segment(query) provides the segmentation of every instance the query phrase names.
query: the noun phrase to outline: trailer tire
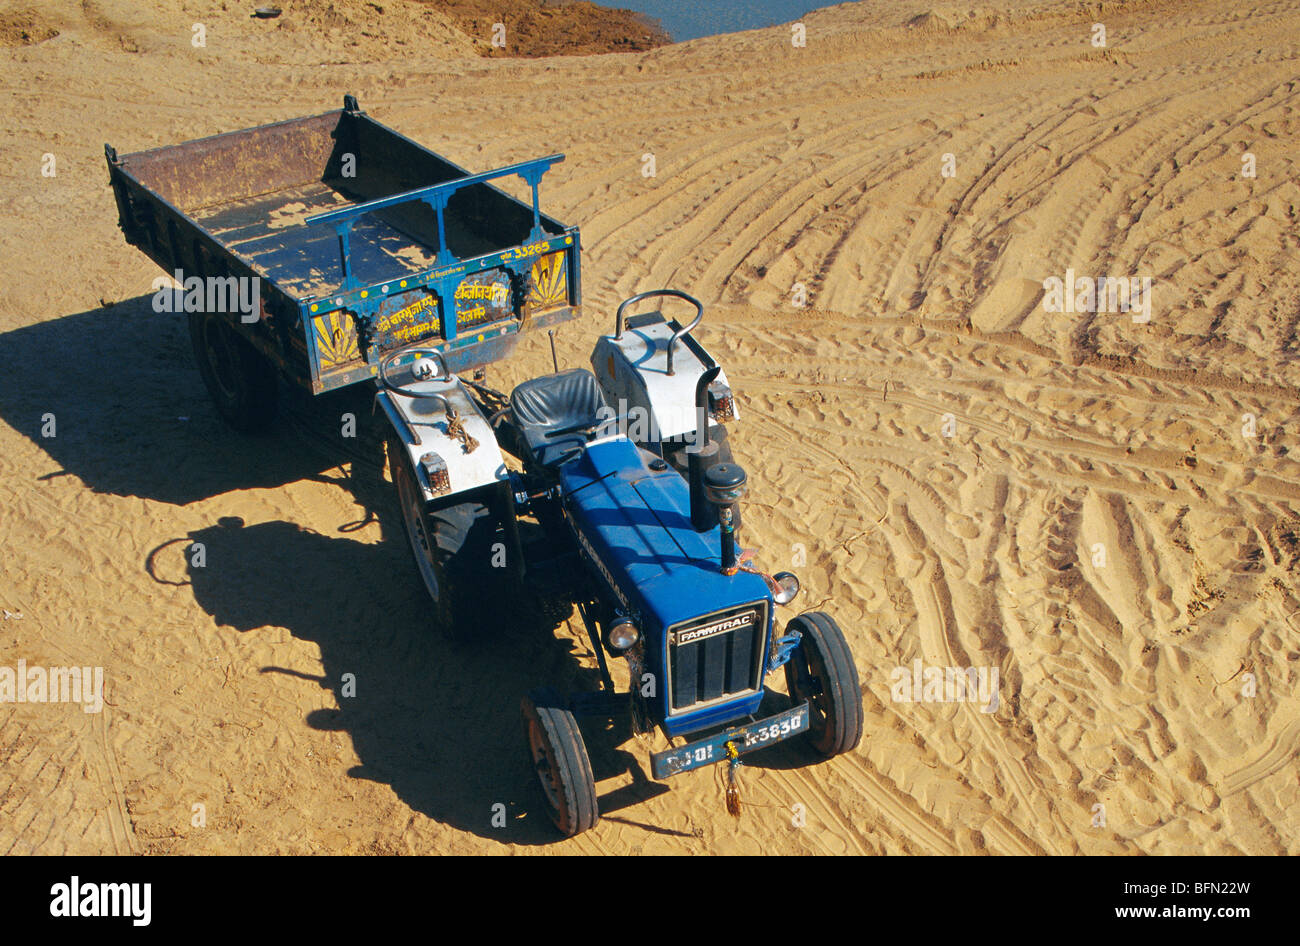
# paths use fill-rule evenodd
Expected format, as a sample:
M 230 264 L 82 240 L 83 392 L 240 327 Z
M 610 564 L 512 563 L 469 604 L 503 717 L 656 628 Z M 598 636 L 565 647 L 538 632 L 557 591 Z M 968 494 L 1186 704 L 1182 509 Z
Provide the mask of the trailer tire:
M 220 416 L 233 428 L 244 433 L 255 433 L 267 430 L 276 418 L 278 404 L 278 372 L 274 365 L 243 338 L 221 317 L 212 313 L 189 313 L 189 326 L 193 350 L 202 379 Z
M 496 519 L 489 507 L 481 502 L 467 501 L 427 512 L 423 495 L 403 445 L 390 440 L 388 451 L 390 470 L 398 495 L 405 531 L 410 544 L 417 573 L 433 605 L 433 626 L 455 640 L 465 640 L 473 636 L 471 605 L 491 601 L 491 596 L 476 594 L 490 569 L 493 542 L 497 538 Z
M 788 693 L 794 703 L 809 702 L 809 730 L 806 741 L 822 756 L 828 758 L 850 751 L 860 743 L 863 724 L 862 698 L 856 666 L 843 633 L 833 618 L 823 612 L 809 612 L 798 616 L 789 622 L 785 631 L 798 630 L 802 639 L 785 666 Z
M 594 827 L 599 818 L 595 784 L 589 757 L 576 718 L 554 689 L 545 688 L 531 691 L 521 702 L 525 740 L 533 770 L 541 786 L 548 817 L 562 834 L 571 837 Z

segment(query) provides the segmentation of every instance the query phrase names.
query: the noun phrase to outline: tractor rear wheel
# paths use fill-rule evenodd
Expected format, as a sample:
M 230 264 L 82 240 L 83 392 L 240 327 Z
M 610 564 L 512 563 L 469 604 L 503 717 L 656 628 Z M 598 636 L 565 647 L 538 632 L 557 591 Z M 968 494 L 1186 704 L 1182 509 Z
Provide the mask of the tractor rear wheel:
M 860 743 L 863 723 L 862 699 L 856 666 L 844 635 L 833 618 L 823 612 L 809 612 L 798 616 L 789 622 L 786 631 L 797 630 L 802 637 L 785 666 L 787 686 L 792 703 L 809 703 L 809 723 L 808 742 L 821 756 L 828 758 L 852 750 Z
M 222 318 L 216 314 L 195 312 L 189 315 L 189 326 L 193 349 L 202 379 L 220 416 L 237 431 L 252 433 L 266 430 L 274 420 L 277 412 L 278 388 L 278 372 L 274 365 L 241 336 Z
M 470 608 L 486 599 L 474 592 L 486 583 L 491 572 L 492 546 L 498 537 L 495 518 L 487 505 L 477 502 L 464 502 L 429 512 L 404 445 L 391 438 L 388 449 L 390 471 L 396 487 L 406 533 L 410 542 L 418 574 L 433 604 L 433 625 L 454 639 L 461 640 L 472 636 L 474 624 L 490 623 L 485 621 L 474 622 Z
M 548 817 L 561 833 L 570 837 L 594 827 L 599 818 L 595 784 L 588 754 L 576 718 L 552 688 L 531 691 L 521 702 L 525 737 L 533 769 L 541 785 Z

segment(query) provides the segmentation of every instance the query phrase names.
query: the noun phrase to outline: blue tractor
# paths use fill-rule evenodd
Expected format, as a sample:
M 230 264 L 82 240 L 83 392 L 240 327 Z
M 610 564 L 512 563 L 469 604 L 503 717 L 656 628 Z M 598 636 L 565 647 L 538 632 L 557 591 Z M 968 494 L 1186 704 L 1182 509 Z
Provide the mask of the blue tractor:
M 704 315 L 700 303 L 675 289 L 642 293 L 618 306 L 613 332 L 598 339 L 589 370 L 571 370 L 525 381 L 507 397 L 482 385 L 484 367 L 509 355 L 525 334 L 576 319 L 581 313 L 581 233 L 541 211 L 539 183 L 565 157 L 559 153 L 474 174 L 369 117 L 350 94 L 340 110 L 130 154 L 104 149 L 122 232 L 183 287 L 155 295 L 155 310 L 185 312 L 200 373 L 220 416 L 240 431 L 262 431 L 272 423 L 284 384 L 318 395 L 375 381 L 390 470 L 420 577 L 430 596 L 433 623 L 453 631 L 473 623 L 484 579 L 504 560 L 515 580 L 556 584 L 581 614 L 600 664 L 603 693 L 565 696 L 539 689 L 522 701 L 528 747 L 554 823 L 567 836 L 592 828 L 598 816 L 594 779 L 577 716 L 629 714 L 635 730 L 663 729 L 671 747 L 650 757 L 656 779 L 726 760 L 792 737 L 804 737 L 824 757 L 851 750 L 861 739 L 862 711 L 854 660 L 834 619 L 819 611 L 796 616 L 778 633 L 775 611 L 799 590 L 794 575 L 760 573 L 735 539 L 747 477 L 731 456 L 725 428 L 740 416 L 724 372 L 692 334 Z M 760 720 L 766 675 L 784 667 L 790 708 Z M 629 309 L 652 298 L 678 298 L 696 308 L 689 324 Z M 609 668 L 609 659 L 627 660 L 631 686 L 617 694 Z M 531 199 L 511 197 L 494 182 L 517 178 Z M 527 520 L 536 541 L 522 538 Z
M 550 688 L 534 690 L 521 701 L 526 743 L 552 822 L 569 837 L 593 827 L 599 816 L 594 775 L 578 720 L 585 715 L 630 718 L 634 732 L 662 728 L 671 748 L 650 755 L 650 770 L 656 780 L 719 762 L 734 766 L 742 755 L 799 736 L 825 758 L 852 750 L 862 737 L 861 691 L 852 654 L 834 618 L 820 611 L 797 615 L 779 632 L 776 607 L 789 604 L 800 588 L 792 573 L 763 574 L 738 544 L 739 504 L 746 492 L 746 473 L 732 458 L 723 425 L 737 420 L 737 405 L 721 368 L 691 334 L 704 317 L 701 303 L 677 290 L 657 290 L 632 297 L 619 306 L 614 332 L 597 340 L 590 371 L 580 368 L 527 380 L 485 407 L 488 389 L 447 372 L 438 349 L 407 348 L 385 360 L 379 373 L 380 397 L 395 419 L 425 417 L 437 443 L 415 447 L 394 439 L 392 467 L 415 557 L 438 622 L 454 633 L 475 607 L 478 585 L 493 548 L 510 547 L 515 577 L 556 578 L 581 616 L 599 662 L 602 692 L 563 695 Z M 519 460 L 518 469 L 496 470 L 495 488 L 456 492 L 453 484 L 487 439 Z M 677 297 L 695 306 L 695 318 L 684 326 L 656 311 L 624 318 L 628 309 L 656 297 Z M 789 708 L 759 719 L 767 675 L 784 668 Z M 516 526 L 523 515 L 535 520 L 544 539 L 524 546 Z M 629 690 L 618 693 L 608 666 L 615 659 L 627 660 Z M 495 465 L 502 456 L 490 448 L 484 455 Z

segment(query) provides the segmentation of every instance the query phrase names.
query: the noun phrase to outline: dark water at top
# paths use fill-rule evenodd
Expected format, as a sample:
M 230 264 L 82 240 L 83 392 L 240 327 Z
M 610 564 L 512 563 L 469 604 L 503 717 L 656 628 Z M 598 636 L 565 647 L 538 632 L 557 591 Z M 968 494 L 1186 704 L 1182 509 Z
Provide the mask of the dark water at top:
M 676 41 L 683 41 L 703 36 L 754 29 L 795 21 L 811 10 L 828 5 L 836 0 L 735 0 L 628 0 L 600 0 L 604 6 L 632 9 L 657 19 Z

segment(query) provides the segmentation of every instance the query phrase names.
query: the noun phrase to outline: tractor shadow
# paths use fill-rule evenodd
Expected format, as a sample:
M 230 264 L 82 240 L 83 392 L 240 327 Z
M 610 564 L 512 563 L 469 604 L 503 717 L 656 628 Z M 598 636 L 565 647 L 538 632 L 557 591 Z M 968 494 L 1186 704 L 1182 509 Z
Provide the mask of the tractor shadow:
M 337 708 L 312 711 L 304 721 L 314 729 L 347 734 L 360 761 L 348 774 L 389 785 L 405 805 L 439 822 L 504 844 L 545 845 L 560 839 L 544 812 L 541 792 L 526 753 L 519 701 L 528 690 L 547 683 L 566 693 L 595 690 L 598 672 L 580 663 L 581 653 L 571 636 L 554 634 L 567 615 L 526 593 L 512 598 L 484 596 L 463 643 L 428 628 L 426 593 L 419 583 L 406 538 L 374 544 L 313 532 L 280 520 L 245 526 L 240 519 L 226 518 L 187 537 L 205 545 L 206 566 L 188 569 L 197 603 L 220 624 L 248 634 L 279 626 L 319 648 L 323 672 L 318 678 L 273 666 L 261 672 L 284 675 L 286 686 L 316 685 L 333 693 Z M 624 727 L 587 719 L 583 725 L 597 781 L 630 772 L 634 783 L 601 796 L 601 814 L 611 814 L 669 789 L 650 780 L 633 754 L 621 748 Z M 345 693 L 345 674 L 355 681 L 355 695 Z M 398 514 L 395 500 L 384 516 Z
M 277 625 L 320 647 L 325 673 L 307 681 L 281 668 L 267 667 L 293 687 L 313 682 L 336 693 L 339 709 L 314 712 L 306 722 L 317 729 L 351 733 L 360 764 L 351 774 L 389 784 L 408 805 L 438 821 L 507 843 L 544 844 L 559 838 L 542 812 L 540 790 L 526 760 L 517 703 L 528 689 L 547 683 L 569 691 L 595 690 L 594 673 L 583 669 L 571 639 L 553 635 L 561 621 L 531 608 L 532 598 L 485 603 L 481 622 L 498 633 L 457 645 L 427 630 L 427 608 L 382 459 L 383 418 L 375 415 L 368 384 L 319 396 L 280 385 L 280 418 L 268 433 L 254 437 L 233 431 L 217 416 L 196 368 L 185 316 L 155 312 L 147 294 L 0 333 L 5 365 L 0 374 L 0 419 L 32 441 L 51 458 L 45 471 L 31 475 L 30 488 L 70 475 L 94 492 L 184 506 L 238 490 L 275 488 L 309 479 L 343 488 L 361 509 L 331 537 L 279 521 L 249 527 L 231 518 L 178 541 L 206 543 L 207 567 L 190 569 L 196 599 L 218 622 L 246 633 Z M 667 788 L 649 782 L 618 736 L 594 723 L 585 726 L 597 779 L 630 770 L 635 784 L 601 800 L 602 813 L 631 805 Z M 378 545 L 352 540 L 347 535 L 378 520 L 384 540 Z M 341 696 L 343 673 L 356 674 L 357 696 Z M 491 804 L 506 804 L 506 827 L 493 827 Z
M 37 483 L 73 475 L 94 492 L 182 505 L 240 489 L 271 488 L 306 479 L 335 480 L 327 473 L 338 464 L 338 449 L 301 449 L 303 440 L 347 446 L 340 435 L 339 415 L 356 404 L 352 391 L 318 398 L 281 386 L 282 417 L 268 434 L 254 437 L 234 432 L 220 420 L 210 402 L 194 361 L 186 316 L 154 312 L 149 294 L 0 333 L 5 368 L 0 373 L 0 419 L 44 449 L 57 468 L 34 478 Z

